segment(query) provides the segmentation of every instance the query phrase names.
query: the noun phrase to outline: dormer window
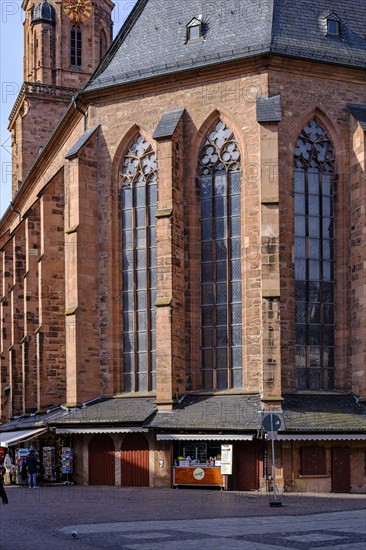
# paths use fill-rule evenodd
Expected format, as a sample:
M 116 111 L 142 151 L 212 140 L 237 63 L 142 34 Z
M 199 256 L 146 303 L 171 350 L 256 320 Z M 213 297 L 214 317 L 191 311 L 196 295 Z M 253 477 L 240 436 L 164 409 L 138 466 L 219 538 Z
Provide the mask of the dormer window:
M 337 21 L 328 20 L 327 23 L 327 34 L 332 35 L 338 36 L 339 34 L 339 22 Z
M 187 43 L 191 43 L 200 42 L 202 39 L 202 16 L 199 16 L 199 18 L 193 18 L 189 24 L 187 26 Z
M 328 16 L 326 20 L 327 26 L 327 35 L 332 36 L 339 36 L 340 34 L 340 20 L 338 16 L 333 12 Z

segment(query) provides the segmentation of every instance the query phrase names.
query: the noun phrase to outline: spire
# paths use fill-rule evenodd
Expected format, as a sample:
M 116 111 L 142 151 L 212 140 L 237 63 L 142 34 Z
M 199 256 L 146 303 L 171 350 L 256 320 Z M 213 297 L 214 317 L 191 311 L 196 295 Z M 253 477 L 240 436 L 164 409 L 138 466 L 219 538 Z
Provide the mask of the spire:
M 32 19 L 31 24 L 42 23 L 47 23 L 55 25 L 56 19 L 55 10 L 53 6 L 49 4 L 48 0 L 44 0 L 39 4 L 37 4 L 34 8 L 32 15 Z

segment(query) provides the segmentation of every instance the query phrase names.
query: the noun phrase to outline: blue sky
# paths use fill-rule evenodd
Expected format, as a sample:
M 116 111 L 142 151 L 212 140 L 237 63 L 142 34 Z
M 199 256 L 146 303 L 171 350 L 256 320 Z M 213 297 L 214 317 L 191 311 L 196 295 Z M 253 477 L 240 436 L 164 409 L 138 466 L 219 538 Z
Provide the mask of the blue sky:
M 0 204 L 0 216 L 4 213 L 11 199 L 11 139 L 10 134 L 7 130 L 9 115 L 22 85 L 23 75 L 23 29 L 24 13 L 21 8 L 22 0 L 0 0 L 0 75 L 1 91 L 0 116 L 1 120 L 0 139 L 0 165 L 1 169 Z M 115 36 L 137 0 L 113 0 L 116 5 L 113 13 L 114 31 Z

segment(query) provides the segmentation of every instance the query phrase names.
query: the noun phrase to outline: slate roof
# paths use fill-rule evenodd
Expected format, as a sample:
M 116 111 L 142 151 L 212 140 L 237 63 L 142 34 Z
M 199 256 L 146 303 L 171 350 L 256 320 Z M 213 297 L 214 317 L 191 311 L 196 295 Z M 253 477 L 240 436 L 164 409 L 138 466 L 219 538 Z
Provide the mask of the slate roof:
M 127 425 L 136 424 L 140 425 L 148 419 L 156 410 L 153 398 L 116 398 L 114 399 L 102 400 L 99 402 L 88 405 L 82 408 L 71 409 L 62 417 L 57 419 L 52 425 L 58 426 L 61 425 L 102 424 L 110 424 Z
M 357 402 L 356 397 L 352 395 L 299 395 L 293 394 L 285 396 L 283 404 L 283 410 L 282 417 L 284 424 L 279 431 L 308 433 L 315 432 L 341 433 L 358 432 L 362 432 L 366 433 L 366 408 Z
M 365 130 L 366 132 L 366 105 L 358 104 L 347 104 L 347 106 L 356 120 L 359 122 L 364 132 Z
M 20 430 L 25 430 L 35 428 L 45 427 L 51 423 L 59 419 L 66 414 L 66 411 L 60 407 L 58 407 L 45 413 L 37 413 L 26 416 L 15 418 L 7 422 L 0 425 L 0 432 Z
M 48 0 L 44 0 L 44 1 L 40 3 L 35 5 L 32 14 L 32 24 L 44 22 L 50 24 L 55 25 L 56 21 L 56 14 L 55 10 L 53 6 L 49 4 Z
M 170 138 L 174 135 L 174 133 L 185 110 L 186 109 L 173 109 L 165 112 L 161 118 L 155 131 L 153 135 L 153 139 L 157 140 L 157 141 Z
M 85 90 L 92 90 L 207 66 L 269 53 L 356 67 L 365 67 L 366 38 L 364 33 L 365 21 L 364 2 L 357 0 L 244 0 L 232 2 L 189 0 L 138 0 L 115 40 L 108 54 L 87 85 Z M 203 41 L 188 44 L 186 27 L 192 18 L 201 16 L 203 21 Z M 326 16 L 333 12 L 340 18 L 340 37 L 327 36 Z
M 70 159 L 73 157 L 77 156 L 80 150 L 84 147 L 94 134 L 99 128 L 101 124 L 97 124 L 90 128 L 85 131 L 84 133 L 71 148 L 67 153 L 65 156 L 65 159 Z
M 282 117 L 281 106 L 281 97 L 278 93 L 278 95 L 270 97 L 266 97 L 258 96 L 256 99 L 256 112 L 257 122 L 277 122 L 281 121 Z
M 259 430 L 261 426 L 261 406 L 260 395 L 228 395 L 226 396 L 186 396 L 173 411 L 165 412 L 158 412 L 150 421 L 145 424 L 145 427 L 174 430 L 191 430 L 206 431 L 210 430 L 215 431 L 227 430 L 254 431 Z

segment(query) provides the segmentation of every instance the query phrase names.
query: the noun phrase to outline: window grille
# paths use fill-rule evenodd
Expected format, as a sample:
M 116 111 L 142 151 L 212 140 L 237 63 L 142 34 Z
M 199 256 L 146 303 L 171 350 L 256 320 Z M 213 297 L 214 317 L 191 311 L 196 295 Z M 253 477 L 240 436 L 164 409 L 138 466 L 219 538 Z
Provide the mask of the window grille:
M 301 447 L 301 475 L 326 475 L 326 455 L 324 447 L 316 446 L 310 447 Z
M 76 66 L 82 66 L 82 40 L 81 29 L 77 26 L 73 26 L 71 30 L 71 65 Z
M 121 174 L 122 270 L 122 305 L 124 392 L 155 390 L 156 385 L 156 335 L 155 312 L 156 290 L 156 220 L 157 198 L 157 163 L 156 154 L 150 145 L 140 134 L 130 147 L 125 157 Z
M 334 357 L 335 353 L 334 330 L 335 325 L 334 314 L 334 295 L 335 291 L 334 264 L 335 257 L 334 248 L 334 192 L 335 158 L 332 144 L 325 131 L 314 117 L 303 129 L 298 138 L 295 150 L 294 194 L 295 268 L 295 304 L 296 340 L 295 363 L 298 389 L 334 389 Z
M 241 203 L 240 186 L 241 164 L 239 146 L 232 131 L 220 120 L 206 138 L 199 160 L 200 178 L 201 271 L 202 314 L 201 320 L 202 364 L 202 388 L 222 390 L 230 388 L 238 388 L 242 386 L 242 341 L 241 337 L 242 319 L 241 264 Z

